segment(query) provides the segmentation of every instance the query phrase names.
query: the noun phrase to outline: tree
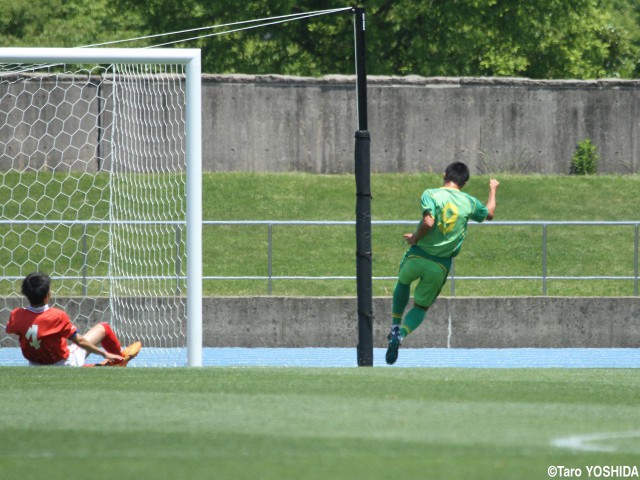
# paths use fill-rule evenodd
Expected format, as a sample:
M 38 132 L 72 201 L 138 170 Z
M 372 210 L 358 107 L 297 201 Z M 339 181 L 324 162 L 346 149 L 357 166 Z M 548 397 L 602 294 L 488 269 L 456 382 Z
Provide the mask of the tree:
M 371 0 L 366 3 L 367 12 L 368 72 L 381 75 L 522 76 L 537 78 L 592 78 L 608 76 L 630 76 L 634 74 L 639 51 L 624 26 L 614 23 L 621 18 L 613 16 L 611 4 L 595 0 L 428 0 Z M 195 42 L 203 49 L 205 70 L 217 72 L 274 73 L 309 75 L 353 72 L 352 22 L 349 13 L 321 17 Z M 263 17 L 299 11 L 311 11 L 333 7 L 334 3 L 323 0 L 283 0 L 235 2 L 218 1 L 211 5 L 204 0 L 190 0 L 179 4 L 170 0 L 118 0 L 123 8 L 133 9 L 145 15 L 148 31 L 172 31 L 178 25 L 192 27 Z
M 137 15 L 133 15 L 127 10 L 119 10 L 107 0 L 38 0 L 27 2 L 23 0 L 4 0 L 0 5 L 0 45 L 16 47 L 35 47 L 39 46 L 70 47 L 80 46 L 118 39 L 141 34 L 145 27 L 141 18 Z
M 368 72 L 375 75 L 472 76 L 521 76 L 535 78 L 567 78 L 640 77 L 640 8 L 634 0 L 392 0 L 368 0 L 363 2 L 367 13 Z M 111 0 L 42 0 L 38 1 L 4 0 L 0 6 L 0 42 L 12 46 L 73 46 L 222 24 L 294 13 L 336 8 L 336 0 L 215 0 Z M 203 48 L 203 71 L 217 73 L 317 75 L 354 72 L 352 16 L 348 11 L 228 34 L 203 38 L 174 45 Z M 144 46 L 210 33 L 200 31 L 188 34 L 129 42 L 126 46 Z
M 611 30 L 612 18 L 610 12 L 596 0 L 577 0 L 570 2 L 559 0 L 433 0 L 429 1 L 382 2 L 373 12 L 375 26 L 387 24 L 382 36 L 371 35 L 378 49 L 387 50 L 382 64 L 376 65 L 374 69 L 403 74 L 413 73 L 427 76 L 438 75 L 524 76 L 534 78 L 588 78 L 630 75 L 630 70 L 619 71 L 621 66 L 628 66 L 623 59 L 637 54 L 627 39 Z
M 346 12 L 341 14 L 323 16 L 276 25 L 205 38 L 180 45 L 202 48 L 204 71 L 215 73 L 243 73 L 266 74 L 273 73 L 297 75 L 319 75 L 329 73 L 352 73 L 354 69 L 353 50 L 353 22 L 351 13 Z M 145 18 L 147 29 L 151 32 L 168 32 L 296 13 L 335 8 L 335 3 L 327 0 L 250 0 L 242 2 L 225 1 L 189 0 L 178 2 L 171 0 L 115 0 L 120 8 L 130 10 Z M 200 32 L 205 34 L 234 29 L 241 26 L 231 26 L 224 29 Z M 173 40 L 198 35 L 194 33 L 175 36 Z M 162 44 L 163 38 L 153 39 Z

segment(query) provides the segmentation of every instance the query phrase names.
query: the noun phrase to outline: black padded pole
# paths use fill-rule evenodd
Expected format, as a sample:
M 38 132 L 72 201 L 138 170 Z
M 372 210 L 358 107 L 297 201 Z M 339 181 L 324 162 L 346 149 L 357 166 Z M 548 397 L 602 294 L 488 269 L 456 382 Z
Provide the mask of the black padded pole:
M 365 14 L 363 8 L 354 7 L 355 52 L 356 62 L 357 91 L 358 129 L 355 134 L 355 169 L 356 191 L 356 259 L 357 297 L 358 329 L 357 362 L 359 366 L 373 366 L 373 302 L 372 279 L 371 224 L 370 152 L 370 136 L 367 125 L 366 59 L 365 36 Z

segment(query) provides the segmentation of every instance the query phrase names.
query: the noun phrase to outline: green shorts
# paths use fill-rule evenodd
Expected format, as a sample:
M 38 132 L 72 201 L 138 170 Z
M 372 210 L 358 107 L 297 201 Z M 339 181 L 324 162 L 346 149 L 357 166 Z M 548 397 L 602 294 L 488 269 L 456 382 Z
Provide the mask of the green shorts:
M 417 247 L 412 247 L 407 252 L 400 265 L 398 280 L 401 284 L 409 285 L 418 280 L 417 284 L 414 291 L 414 299 L 416 304 L 423 307 L 428 307 L 432 305 L 440 293 L 447 279 L 450 265 L 450 259 L 442 259 L 443 261 L 435 257 L 431 257 L 427 254 Z

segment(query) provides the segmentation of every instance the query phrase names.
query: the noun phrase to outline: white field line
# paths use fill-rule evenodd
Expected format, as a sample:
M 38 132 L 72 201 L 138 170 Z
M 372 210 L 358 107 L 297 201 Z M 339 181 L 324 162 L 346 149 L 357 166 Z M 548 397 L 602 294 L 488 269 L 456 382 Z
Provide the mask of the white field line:
M 615 445 L 607 444 L 607 442 L 626 439 L 636 438 L 640 438 L 640 430 L 634 431 L 599 433 L 561 437 L 552 440 L 551 445 L 556 447 L 569 449 L 577 451 L 592 452 L 617 452 L 624 451 L 624 448 L 620 448 Z

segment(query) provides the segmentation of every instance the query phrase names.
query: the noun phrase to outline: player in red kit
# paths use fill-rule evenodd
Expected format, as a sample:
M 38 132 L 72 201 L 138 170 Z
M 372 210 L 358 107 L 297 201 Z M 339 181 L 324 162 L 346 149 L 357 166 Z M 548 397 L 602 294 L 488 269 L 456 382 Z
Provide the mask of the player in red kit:
M 6 329 L 7 333 L 17 335 L 22 353 L 31 365 L 83 366 L 88 355 L 94 353 L 106 359 L 101 365 L 116 366 L 126 366 L 129 360 L 136 356 L 141 346 L 140 342 L 136 342 L 123 350 L 117 337 L 108 323 L 103 322 L 95 326 L 84 335 L 80 334 L 65 312 L 57 308 L 49 306 L 51 281 L 47 274 L 39 273 L 32 273 L 23 280 L 21 292 L 29 299 L 30 306 L 23 308 L 17 308 L 12 311 Z M 97 346 L 102 344 L 102 349 Z

